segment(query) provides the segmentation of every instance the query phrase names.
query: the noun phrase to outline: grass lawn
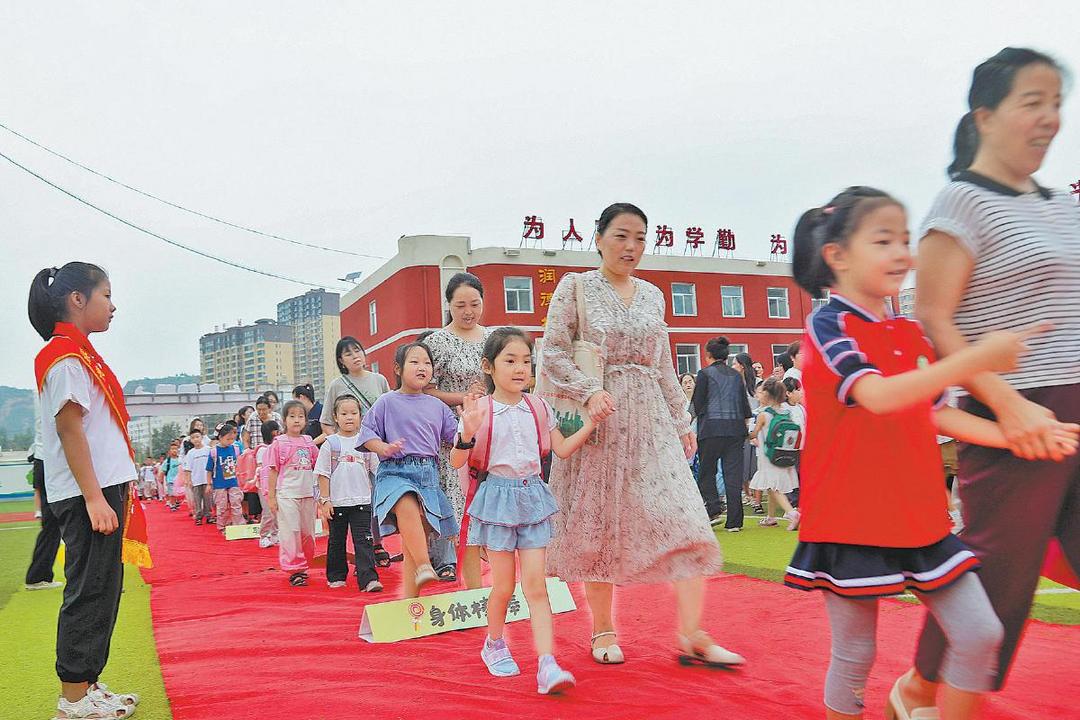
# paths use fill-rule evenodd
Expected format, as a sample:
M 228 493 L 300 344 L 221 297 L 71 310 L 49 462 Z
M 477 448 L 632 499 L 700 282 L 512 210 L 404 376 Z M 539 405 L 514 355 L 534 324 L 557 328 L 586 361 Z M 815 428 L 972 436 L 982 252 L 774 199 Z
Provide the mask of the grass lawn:
M 787 522 L 782 520 L 778 526 L 762 528 L 757 523 L 761 516 L 747 514 L 743 531 L 739 533 L 726 533 L 721 526 L 717 528 L 717 535 L 724 553 L 726 572 L 740 574 L 781 583 L 783 575 L 797 542 L 797 533 L 786 531 Z M 1061 624 L 1080 625 L 1080 592 L 1070 592 L 1037 594 L 1031 616 L 1043 621 Z M 1046 579 L 1040 579 L 1039 590 L 1052 590 L 1065 589 L 1061 586 Z
M 54 668 L 57 612 L 62 601 L 62 589 L 30 592 L 23 589 L 24 576 L 36 536 L 36 524 L 8 523 L 0 526 L 0 593 L 0 657 L 7 659 L 6 672 L 0 672 L 0 702 L 3 717 L 24 720 L 46 719 L 54 716 L 59 687 Z M 102 680 L 115 689 L 138 692 L 142 698 L 135 717 L 150 720 L 171 720 L 152 632 L 150 613 L 150 589 L 136 568 L 126 566 L 124 591 L 108 664 Z M 5 512 L 7 507 L 16 503 L 0 503 L 0 512 Z
M 32 499 L 24 500 L 6 501 L 0 502 L 0 514 L 30 512 L 34 512 L 34 502 Z

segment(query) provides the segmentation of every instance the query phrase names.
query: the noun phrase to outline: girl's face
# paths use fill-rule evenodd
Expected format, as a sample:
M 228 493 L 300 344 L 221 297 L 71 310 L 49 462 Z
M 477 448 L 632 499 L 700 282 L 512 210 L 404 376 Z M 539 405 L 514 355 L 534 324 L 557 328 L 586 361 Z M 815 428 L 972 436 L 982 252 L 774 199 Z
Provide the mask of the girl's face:
M 361 416 L 359 405 L 356 401 L 343 401 L 339 403 L 334 415 L 335 422 L 340 431 L 351 434 L 356 432 L 359 427 Z
M 760 363 L 753 363 L 753 369 L 754 373 L 757 378 L 762 378 L 764 374 L 763 367 Z
M 1028 177 L 1040 168 L 1051 144 L 1061 126 L 1060 108 L 1062 100 L 1062 81 L 1058 71 L 1047 65 L 1040 63 L 1026 66 L 1016 73 L 1011 91 L 995 109 L 980 108 L 975 111 L 975 119 L 980 137 L 980 148 L 978 154 L 988 153 L 1020 177 Z
M 898 296 L 901 286 L 913 265 L 909 246 L 910 236 L 907 226 L 906 213 L 901 207 L 890 204 L 872 210 L 865 215 L 851 234 L 845 247 L 834 243 L 827 244 L 823 250 L 826 260 L 840 282 L 868 297 L 881 298 Z
M 366 353 L 358 346 L 354 345 L 350 345 L 343 350 L 339 359 L 346 368 L 349 374 L 359 374 L 366 369 Z
M 803 400 L 803 391 L 800 387 L 800 389 L 792 390 L 788 392 L 788 403 L 794 405 L 798 404 L 802 404 Z
M 270 404 L 270 410 L 273 411 L 279 403 L 279 399 L 276 393 L 269 392 L 265 395 Z
M 403 365 L 398 368 L 401 378 L 402 386 L 414 392 L 421 392 L 430 382 L 433 375 L 433 368 L 431 359 L 428 353 L 421 347 L 413 347 L 406 354 Z
M 531 351 L 526 343 L 519 339 L 515 338 L 509 341 L 496 357 L 493 365 L 485 358 L 482 364 L 484 371 L 491 375 L 495 387 L 509 393 L 521 393 L 527 388 L 532 375 Z
M 103 332 L 108 330 L 116 309 L 111 300 L 111 283 L 107 279 L 102 281 L 86 296 L 78 292 L 73 292 L 69 297 L 68 313 L 72 322 L 77 317 L 79 326 L 88 333 L 93 332 Z
M 449 307 L 452 323 L 461 330 L 471 330 L 477 326 L 483 316 L 483 299 L 479 292 L 476 288 L 463 284 L 456 288 L 450 300 Z
M 286 430 L 290 436 L 296 437 L 301 435 L 307 420 L 302 408 L 293 407 L 284 419 Z
M 194 428 L 198 430 L 201 433 L 205 433 L 206 428 L 204 423 L 200 420 L 195 420 L 193 423 Z
M 249 408 L 239 413 L 240 422 L 239 425 L 241 426 L 245 423 L 253 411 Z
M 597 246 L 602 255 L 602 266 L 615 275 L 630 275 L 636 270 L 646 246 L 646 226 L 644 221 L 636 215 L 629 213 L 624 213 L 615 217 L 602 234 L 597 237 Z
M 684 391 L 688 394 L 692 394 L 695 388 L 695 378 L 689 375 L 687 375 L 682 378 L 681 384 Z

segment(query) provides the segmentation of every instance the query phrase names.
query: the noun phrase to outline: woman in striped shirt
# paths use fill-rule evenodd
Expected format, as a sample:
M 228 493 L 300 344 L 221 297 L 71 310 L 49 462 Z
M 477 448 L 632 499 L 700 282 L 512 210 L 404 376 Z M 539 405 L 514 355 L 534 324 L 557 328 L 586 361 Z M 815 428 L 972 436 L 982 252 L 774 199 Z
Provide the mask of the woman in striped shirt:
M 1073 567 L 1080 567 L 1080 459 L 1063 456 L 1050 440 L 1055 418 L 1065 422 L 1080 421 L 1080 208 L 1063 192 L 1043 188 L 1034 178 L 1059 128 L 1063 69 L 1050 57 L 1028 49 L 1006 48 L 976 68 L 969 96 L 969 110 L 957 129 L 950 183 L 940 192 L 923 224 L 918 263 L 916 312 L 941 356 L 954 353 L 990 331 L 1018 329 L 1033 323 L 1048 323 L 1053 327 L 1029 342 L 1030 350 L 1013 373 L 983 373 L 967 384 L 960 408 L 999 421 L 1011 447 L 1006 451 L 963 444 L 959 454 L 959 480 L 965 525 L 963 540 L 983 562 L 980 578 L 1005 629 L 995 686 L 1000 690 L 1015 654 L 1050 540 L 1056 536 Z M 914 667 L 893 689 L 904 699 L 895 716 L 904 719 L 916 707 L 933 707 L 946 639 L 934 618 L 928 617 L 919 644 Z

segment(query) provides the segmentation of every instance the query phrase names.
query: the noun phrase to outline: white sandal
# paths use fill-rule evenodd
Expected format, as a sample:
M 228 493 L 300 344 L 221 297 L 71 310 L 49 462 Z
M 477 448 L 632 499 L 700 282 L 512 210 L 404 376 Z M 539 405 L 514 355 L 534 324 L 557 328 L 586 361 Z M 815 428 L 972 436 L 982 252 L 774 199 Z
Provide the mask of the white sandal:
M 695 635 L 695 639 L 707 639 L 708 644 L 702 643 L 705 649 L 700 649 L 693 644 L 690 639 L 680 634 L 679 639 L 681 654 L 677 657 L 681 665 L 699 664 L 711 667 L 723 667 L 736 666 L 745 664 L 745 658 L 718 645 L 704 631 L 698 631 Z
M 115 720 L 130 717 L 135 711 L 135 706 L 118 704 L 93 697 L 89 693 L 77 702 L 71 703 L 61 696 L 58 701 L 57 710 L 54 720 Z
M 616 643 L 602 648 L 592 647 L 592 656 L 595 661 L 600 664 L 621 664 L 625 662 L 625 658 L 621 649 Z M 614 630 L 593 634 L 590 641 L 594 644 L 596 639 L 607 636 L 616 636 Z
M 140 701 L 139 695 L 135 693 L 113 693 L 104 683 L 98 682 L 89 686 L 87 694 L 94 698 L 115 704 L 130 706 L 138 705 Z
M 934 707 L 923 707 L 915 708 L 908 712 L 902 700 L 901 685 L 907 675 L 907 673 L 896 680 L 889 694 L 885 712 L 885 720 L 939 720 L 939 711 Z
M 415 573 L 415 583 L 418 590 L 427 584 L 438 579 L 438 577 L 431 564 L 427 564 L 418 567 Z

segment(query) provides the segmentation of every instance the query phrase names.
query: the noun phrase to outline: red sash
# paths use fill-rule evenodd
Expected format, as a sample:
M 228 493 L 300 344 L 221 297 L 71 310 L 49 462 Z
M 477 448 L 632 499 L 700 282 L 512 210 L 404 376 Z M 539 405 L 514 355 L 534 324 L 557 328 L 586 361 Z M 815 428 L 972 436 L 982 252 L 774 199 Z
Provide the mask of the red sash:
M 55 325 L 53 336 L 38 354 L 35 360 L 35 374 L 38 393 L 42 391 L 47 374 L 58 361 L 71 357 L 78 359 L 105 396 L 113 418 L 120 429 L 130 456 L 134 463 L 135 453 L 128 434 L 127 425 L 130 418 L 125 406 L 123 390 L 115 375 L 94 348 L 87 337 L 72 324 L 61 321 Z M 122 561 L 142 567 L 152 567 L 148 543 L 148 531 L 142 506 L 130 492 L 124 511 L 125 519 L 122 549 Z

